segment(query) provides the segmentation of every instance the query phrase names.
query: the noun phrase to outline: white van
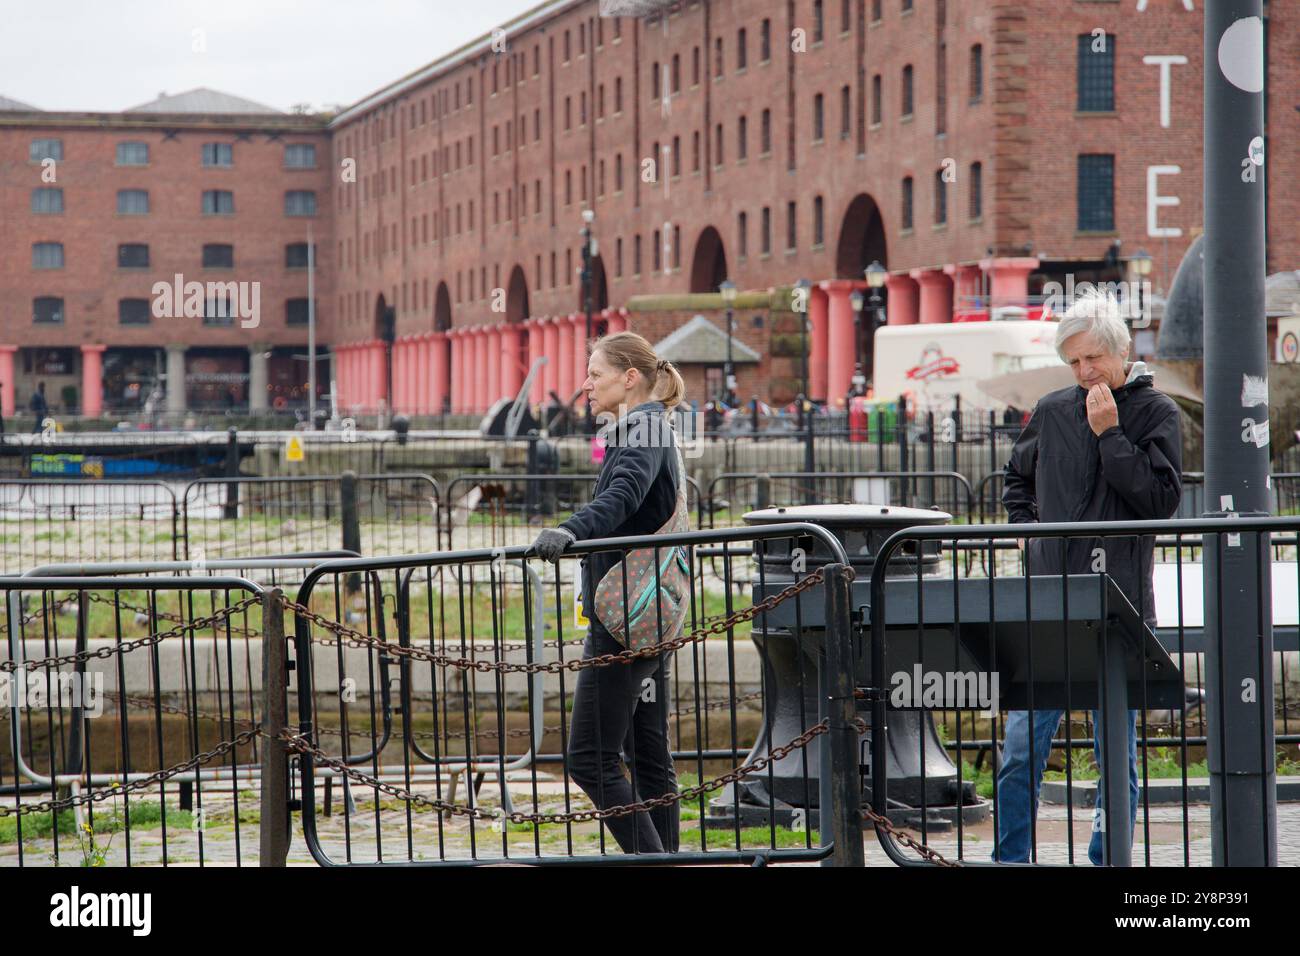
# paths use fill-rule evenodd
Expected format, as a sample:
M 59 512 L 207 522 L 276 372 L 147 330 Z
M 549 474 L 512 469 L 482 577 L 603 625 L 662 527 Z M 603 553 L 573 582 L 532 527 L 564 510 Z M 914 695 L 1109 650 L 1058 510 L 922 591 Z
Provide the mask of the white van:
M 874 394 L 877 399 L 890 400 L 908 392 L 916 408 L 952 408 L 954 397 L 958 395 L 966 408 L 1001 408 L 1003 404 L 976 387 L 980 380 L 1046 366 L 1063 365 L 1054 348 L 1057 322 L 1007 320 L 886 326 L 875 331 Z

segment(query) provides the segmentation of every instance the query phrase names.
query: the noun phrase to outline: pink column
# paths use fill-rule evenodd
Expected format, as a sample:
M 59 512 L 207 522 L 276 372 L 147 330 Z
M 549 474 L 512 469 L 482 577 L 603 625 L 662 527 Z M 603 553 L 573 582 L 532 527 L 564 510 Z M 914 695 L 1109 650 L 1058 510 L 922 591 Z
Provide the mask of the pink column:
M 990 275 L 990 309 L 1009 305 L 1028 306 L 1028 275 L 1038 267 L 1039 259 L 1032 257 L 1019 257 L 1017 258 L 993 258 L 982 260 L 980 264 L 981 268 Z
M 475 327 L 472 332 L 473 348 L 473 363 L 471 371 L 471 378 L 473 386 L 473 404 L 472 411 L 479 413 L 486 410 L 488 403 L 488 377 L 486 372 L 488 347 L 485 327 Z
M 557 391 L 562 400 L 567 401 L 574 390 L 573 381 L 574 367 L 572 357 L 574 348 L 575 332 L 573 315 L 557 318 L 558 328 L 558 350 L 554 352 L 549 351 L 557 365 Z
M 457 361 L 454 371 L 456 381 L 457 405 L 458 413 L 467 413 L 472 403 L 472 376 L 471 372 L 472 358 L 472 343 L 467 331 L 463 328 L 456 330 Z
M 888 325 L 902 325 L 917 324 L 919 317 L 919 292 L 917 284 L 907 275 L 893 274 L 886 277 L 887 300 L 886 309 Z
M 618 332 L 627 331 L 629 327 L 628 316 L 628 310 L 621 308 L 617 310 L 611 310 L 608 319 L 608 334 L 613 334 Z
M 14 355 L 18 347 L 13 345 L 0 345 L 0 414 L 7 418 L 12 418 L 15 412 Z
M 88 417 L 97 417 L 102 413 L 103 405 L 102 355 L 107 347 L 103 345 L 82 345 L 82 415 Z
M 423 333 L 418 336 L 417 400 L 417 408 L 420 415 L 429 415 L 433 407 L 432 388 L 432 357 L 433 345 L 431 333 Z
M 917 269 L 910 272 L 911 277 L 918 283 L 920 290 L 920 323 L 925 324 L 951 323 L 952 319 L 952 283 L 948 276 L 938 269 Z
M 850 294 L 857 284 L 850 280 L 829 280 L 819 284 L 826 292 L 828 300 L 828 328 L 827 337 L 828 361 L 827 402 L 832 407 L 843 407 L 852 382 L 856 358 L 854 335 L 854 315 L 850 300 Z
M 819 287 L 814 287 L 810 292 L 808 307 L 809 311 L 808 318 L 810 323 L 809 380 L 810 399 L 821 401 L 834 398 L 829 391 L 828 372 L 829 349 L 828 328 L 828 310 L 829 300 L 826 291 Z
M 449 355 L 447 334 L 440 332 L 434 332 L 429 337 L 430 360 L 428 364 L 429 382 L 429 414 L 439 415 L 443 412 L 445 401 L 449 394 L 448 382 L 449 378 Z
M 332 364 L 333 386 L 338 406 L 341 411 L 347 408 L 348 389 L 350 385 L 350 348 L 346 345 L 336 345 L 333 350 L 334 360 Z
M 539 319 L 531 319 L 526 323 L 528 338 L 528 355 L 529 369 L 533 368 L 536 362 L 543 354 L 543 328 Z M 534 378 L 530 389 L 529 402 L 534 405 L 539 404 L 543 401 L 544 380 L 544 369 L 539 369 L 538 373 Z
M 419 346 L 418 339 L 414 336 L 408 336 L 405 345 L 405 360 L 403 364 L 403 369 L 405 380 L 402 384 L 402 392 L 405 411 L 408 415 L 416 413 L 418 399 L 418 389 L 421 379 L 419 364 Z
M 489 328 L 486 334 L 488 351 L 487 366 L 488 392 L 486 407 L 489 407 L 502 397 L 502 369 L 504 362 L 502 333 L 500 325 Z
M 462 345 L 459 330 L 449 329 L 445 334 L 450 346 L 450 356 L 448 376 L 448 391 L 450 398 L 452 413 L 459 412 L 461 405 L 460 390 L 462 379 L 461 359 Z
M 373 390 L 372 384 L 373 362 L 371 356 L 370 343 L 358 343 L 356 350 L 356 358 L 358 374 L 358 390 L 354 397 L 354 404 L 359 408 L 363 408 L 369 405 Z
M 586 318 L 585 314 L 574 315 L 574 345 L 572 353 L 573 386 L 575 390 L 580 388 L 586 377 L 587 355 Z M 598 318 L 593 314 L 592 328 L 594 337 Z
M 953 321 L 963 321 L 970 313 L 983 309 L 982 296 L 982 272 L 978 265 L 971 264 L 961 265 L 948 264 L 943 271 L 953 280 Z
M 559 328 L 557 324 L 560 319 L 547 317 L 544 322 L 543 343 L 544 353 L 548 360 L 544 368 L 544 392 L 543 403 L 549 402 L 551 391 L 559 392 L 559 366 L 558 357 L 560 353 L 559 348 Z
M 502 374 L 501 389 L 503 396 L 514 399 L 522 386 L 524 373 L 520 363 L 520 357 L 522 345 L 521 324 L 507 324 L 501 327 Z
M 409 352 L 409 341 L 403 338 L 398 338 L 393 345 L 393 359 L 392 363 L 393 373 L 392 402 L 394 414 L 407 411 L 406 393 L 409 380 L 409 375 L 407 369 L 407 360 Z

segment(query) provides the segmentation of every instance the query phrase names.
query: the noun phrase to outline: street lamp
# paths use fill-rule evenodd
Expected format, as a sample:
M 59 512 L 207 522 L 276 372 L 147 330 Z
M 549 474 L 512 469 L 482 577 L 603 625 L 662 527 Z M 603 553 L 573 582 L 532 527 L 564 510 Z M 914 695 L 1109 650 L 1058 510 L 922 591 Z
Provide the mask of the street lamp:
M 863 318 L 862 313 L 865 302 L 865 297 L 862 291 L 855 287 L 850 293 L 850 302 L 854 317 L 854 350 L 855 366 L 850 395 L 860 395 L 865 394 L 865 378 L 863 374 L 861 347 L 862 340 Z
M 1130 268 L 1133 275 L 1137 277 L 1136 286 L 1137 313 L 1133 318 L 1145 317 L 1142 298 L 1142 288 L 1145 283 L 1146 277 L 1152 272 L 1153 260 L 1150 254 L 1143 248 L 1139 248 L 1130 260 Z
M 874 381 L 874 335 L 877 328 L 884 324 L 880 314 L 881 299 L 879 290 L 884 284 L 888 274 L 887 270 L 878 260 L 874 260 L 863 272 L 871 292 L 869 303 L 872 310 L 872 319 L 869 325 L 868 334 L 868 346 L 865 367 L 865 377 L 867 381 Z
M 733 309 L 737 294 L 737 288 L 734 283 L 729 280 L 725 280 L 718 286 L 726 311 L 727 341 L 727 354 L 725 371 L 727 403 L 730 407 L 734 407 L 736 403 L 735 391 L 736 387 L 736 381 L 734 370 L 732 346 L 733 334 Z
M 800 299 L 803 305 L 803 309 L 800 313 L 801 351 L 801 367 L 802 391 L 801 398 L 806 400 L 809 394 L 808 332 L 808 318 L 807 313 L 811 297 L 812 283 L 807 278 L 798 280 L 796 286 L 801 292 Z
M 581 280 L 585 317 L 585 342 L 589 344 L 592 337 L 593 314 L 592 293 L 593 280 L 592 269 L 593 260 L 596 254 L 596 243 L 592 233 L 592 226 L 595 216 L 594 210 L 587 208 L 582 211 L 583 227 L 581 231 L 583 242 L 581 253 L 582 259 Z

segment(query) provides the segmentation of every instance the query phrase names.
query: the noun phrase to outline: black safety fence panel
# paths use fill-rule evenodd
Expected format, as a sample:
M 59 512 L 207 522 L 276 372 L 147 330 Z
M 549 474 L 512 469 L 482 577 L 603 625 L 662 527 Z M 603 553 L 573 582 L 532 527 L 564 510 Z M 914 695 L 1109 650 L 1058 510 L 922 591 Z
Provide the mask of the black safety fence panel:
M 844 822 L 856 819 L 857 756 L 847 712 L 829 699 L 832 674 L 845 681 L 834 699 L 852 704 L 847 667 L 819 667 L 819 659 L 848 660 L 848 571 L 838 539 L 813 524 L 781 525 L 579 542 L 556 564 L 541 563 L 525 546 L 512 545 L 391 558 L 326 562 L 311 571 L 288 609 L 295 617 L 291 701 L 297 708 L 296 734 L 288 746 L 296 761 L 304 838 L 313 858 L 324 865 L 474 865 L 507 860 L 532 864 L 777 862 L 791 860 L 861 861 L 861 830 Z M 617 644 L 584 650 L 589 622 L 575 598 L 578 562 L 604 552 L 647 553 L 648 578 L 627 581 L 628 562 L 615 563 L 611 585 L 626 595 L 604 608 L 606 623 L 640 621 L 651 630 L 648 647 L 626 652 Z M 366 575 L 380 592 L 399 595 L 375 617 L 363 617 L 346 581 Z M 375 717 L 355 728 L 355 712 L 380 713 L 382 678 L 370 676 L 377 654 L 388 661 L 392 719 L 386 740 Z M 636 707 L 629 740 L 600 740 L 612 732 L 609 694 Z M 778 698 L 766 657 L 768 645 L 781 647 L 784 714 L 767 706 Z M 826 833 L 818 827 L 820 806 L 834 807 Z M 675 628 L 671 607 L 684 607 L 684 620 Z M 837 559 L 817 566 L 812 553 Z
M 1264 778 L 1258 798 L 1223 810 L 1268 834 L 1266 790 L 1276 786 L 1278 801 L 1300 797 L 1291 779 L 1300 769 L 1300 726 L 1296 725 L 1298 600 L 1300 581 L 1295 542 L 1300 518 L 1232 518 L 1176 520 L 1164 521 L 916 527 L 897 531 L 871 557 L 870 581 L 854 583 L 852 603 L 864 611 L 858 624 L 855 667 L 865 812 L 885 816 L 900 833 L 878 826 L 881 847 L 897 864 L 956 863 L 965 865 L 1003 863 L 1209 866 L 1216 821 L 1211 819 L 1207 742 L 1213 738 L 1264 748 L 1266 725 L 1273 723 L 1276 776 Z M 1252 639 L 1261 647 L 1256 707 L 1246 724 L 1230 725 L 1225 699 L 1242 694 L 1207 669 L 1207 641 Z M 1264 597 L 1257 608 L 1234 606 L 1208 567 L 1221 567 L 1225 554 L 1254 568 Z M 1154 608 L 1143 589 L 1126 582 L 1143 541 L 1153 548 Z M 1045 567 L 1085 564 L 1087 573 L 1025 573 L 1025 547 L 1040 548 Z M 1274 851 L 1280 864 L 1300 864 L 1295 848 L 1282 839 Z M 1036 815 L 1030 811 L 1035 766 L 1045 768 Z M 1129 805 L 1133 828 L 1096 809 Z M 1128 720 L 1134 720 L 1135 759 L 1131 771 L 1125 753 Z

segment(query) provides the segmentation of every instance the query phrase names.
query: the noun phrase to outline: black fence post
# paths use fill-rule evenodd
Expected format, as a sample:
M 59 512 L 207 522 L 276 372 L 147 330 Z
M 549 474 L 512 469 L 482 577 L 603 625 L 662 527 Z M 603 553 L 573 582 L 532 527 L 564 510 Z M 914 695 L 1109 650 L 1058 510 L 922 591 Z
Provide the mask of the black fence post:
M 927 459 L 926 470 L 932 472 L 936 471 L 936 446 L 937 440 L 935 416 L 933 411 L 928 411 L 926 422 L 928 436 Z M 931 508 L 935 503 L 935 487 L 934 478 L 930 477 L 927 481 L 927 497 L 926 506 Z
M 280 735 L 287 729 L 288 710 L 287 693 L 288 654 L 284 630 L 283 592 L 276 587 L 262 594 L 262 658 L 263 670 L 262 731 L 265 737 L 261 757 L 260 824 L 260 849 L 259 866 L 264 867 L 286 867 L 290 838 L 289 777 L 287 745 Z
M 361 554 L 361 537 L 359 519 L 358 494 L 358 475 L 350 470 L 345 470 L 340 477 L 340 506 L 342 529 L 342 549 Z M 346 575 L 346 590 L 350 595 L 360 590 L 360 573 L 354 572 Z
M 861 805 L 862 791 L 859 765 L 850 605 L 850 567 L 832 563 L 823 567 L 826 613 L 825 660 L 819 674 L 821 700 L 819 718 L 828 720 L 829 728 L 822 746 L 819 804 L 819 825 L 821 845 L 834 844 L 827 865 L 842 867 L 861 867 L 865 866 Z
M 225 465 L 225 477 L 238 478 L 240 461 L 236 427 L 228 428 Z M 238 518 L 238 483 L 231 482 L 226 485 L 226 500 L 223 512 L 223 518 L 232 520 Z
M 758 474 L 755 480 L 755 488 L 753 506 L 755 510 L 762 510 L 769 507 L 771 500 L 771 476 L 768 474 Z

